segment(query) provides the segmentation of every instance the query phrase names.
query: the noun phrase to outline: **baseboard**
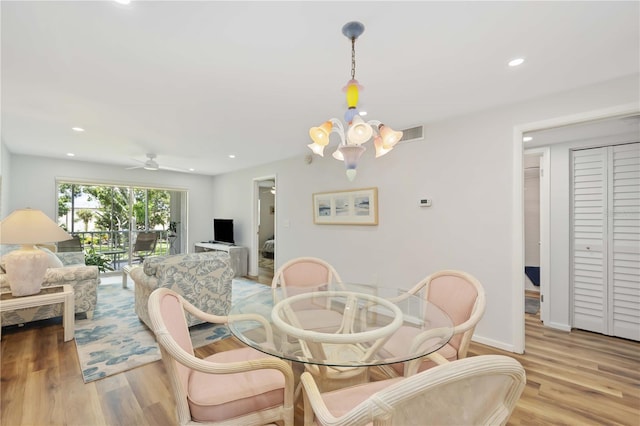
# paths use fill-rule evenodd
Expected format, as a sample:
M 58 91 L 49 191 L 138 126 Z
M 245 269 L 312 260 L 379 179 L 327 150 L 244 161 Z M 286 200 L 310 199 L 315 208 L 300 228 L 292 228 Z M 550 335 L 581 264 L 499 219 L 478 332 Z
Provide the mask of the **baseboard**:
M 478 343 L 496 348 L 510 352 L 515 353 L 514 347 L 513 345 L 480 336 L 476 336 L 474 335 L 471 340 Z
M 563 331 L 570 332 L 572 328 L 572 327 L 566 324 L 551 322 L 548 321 L 544 323 L 544 326 L 555 329 Z

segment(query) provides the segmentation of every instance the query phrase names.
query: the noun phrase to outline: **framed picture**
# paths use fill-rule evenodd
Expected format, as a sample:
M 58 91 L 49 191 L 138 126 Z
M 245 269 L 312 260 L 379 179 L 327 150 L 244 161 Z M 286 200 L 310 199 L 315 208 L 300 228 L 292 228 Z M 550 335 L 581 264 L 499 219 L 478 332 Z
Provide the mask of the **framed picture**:
M 317 193 L 313 193 L 313 200 L 314 224 L 342 225 L 378 225 L 377 187 L 352 190 Z

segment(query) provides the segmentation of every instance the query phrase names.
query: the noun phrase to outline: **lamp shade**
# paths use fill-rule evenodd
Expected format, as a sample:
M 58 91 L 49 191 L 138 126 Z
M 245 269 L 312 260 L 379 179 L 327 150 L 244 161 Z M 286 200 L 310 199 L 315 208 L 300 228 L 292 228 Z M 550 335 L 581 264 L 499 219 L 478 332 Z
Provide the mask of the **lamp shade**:
M 383 141 L 381 136 L 377 135 L 374 139 L 374 143 L 376 155 L 375 154 L 376 158 L 380 157 L 386 154 L 391 151 L 394 147 L 385 148 L 383 144 Z
M 379 127 L 379 131 L 383 141 L 383 146 L 387 149 L 392 148 L 399 142 L 403 135 L 403 132 L 399 131 L 396 131 L 389 127 L 382 124 Z
M 15 210 L 0 223 L 0 243 L 5 244 L 38 244 L 68 240 L 73 237 L 66 232 L 41 211 L 28 208 Z
M 318 155 L 323 156 L 324 146 L 322 145 L 320 145 L 314 142 L 314 143 L 306 145 L 314 152 L 314 153 Z
M 373 130 L 369 124 L 364 122 L 360 116 L 355 116 L 352 121 L 352 124 L 347 133 L 347 138 L 351 144 L 359 145 L 368 141 L 371 137 L 373 133 Z
M 317 144 L 321 146 L 326 146 L 329 142 L 329 136 L 333 126 L 331 121 L 325 121 L 321 126 L 311 128 L 309 132 L 311 139 Z

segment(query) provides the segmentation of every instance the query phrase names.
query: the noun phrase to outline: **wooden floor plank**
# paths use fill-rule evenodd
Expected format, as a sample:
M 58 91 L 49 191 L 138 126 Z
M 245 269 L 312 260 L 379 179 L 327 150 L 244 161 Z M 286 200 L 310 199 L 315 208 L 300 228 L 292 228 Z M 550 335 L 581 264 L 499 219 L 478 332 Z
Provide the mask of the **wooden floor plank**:
M 0 423 L 4 426 L 65 424 L 87 426 L 118 425 L 175 425 L 175 406 L 163 364 L 159 361 L 87 384 L 83 382 L 74 342 L 62 342 L 63 329 L 60 323 L 35 328 L 13 329 L 3 334 L 0 349 L 1 388 L 0 393 Z M 529 426 L 550 425 L 613 425 L 640 426 L 640 343 L 582 331 L 565 332 L 544 327 L 537 316 L 527 314 L 525 318 L 525 355 L 515 354 L 472 342 L 469 349 L 469 356 L 488 354 L 502 354 L 514 357 L 524 365 L 529 380 L 508 424 Z M 195 350 L 199 357 L 243 346 L 237 339 L 230 338 Z M 300 403 L 295 413 L 299 423 L 301 415 Z M 37 401 L 38 410 L 33 412 L 33 401 Z M 383 378 L 372 373 L 373 380 Z

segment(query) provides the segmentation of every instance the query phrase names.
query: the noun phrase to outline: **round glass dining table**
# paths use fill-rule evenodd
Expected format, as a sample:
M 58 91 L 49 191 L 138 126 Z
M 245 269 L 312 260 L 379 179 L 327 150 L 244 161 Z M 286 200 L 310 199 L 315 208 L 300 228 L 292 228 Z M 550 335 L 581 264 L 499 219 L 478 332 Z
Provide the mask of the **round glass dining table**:
M 350 283 L 338 283 L 313 287 L 303 287 L 287 286 L 269 290 L 233 301 L 228 318 L 228 326 L 232 334 L 243 343 L 262 352 L 283 359 L 303 363 L 342 367 L 383 365 L 407 361 L 427 355 L 438 350 L 450 340 L 453 330 L 453 323 L 449 316 L 435 305 L 427 301 L 421 296 L 409 294 L 398 289 Z

